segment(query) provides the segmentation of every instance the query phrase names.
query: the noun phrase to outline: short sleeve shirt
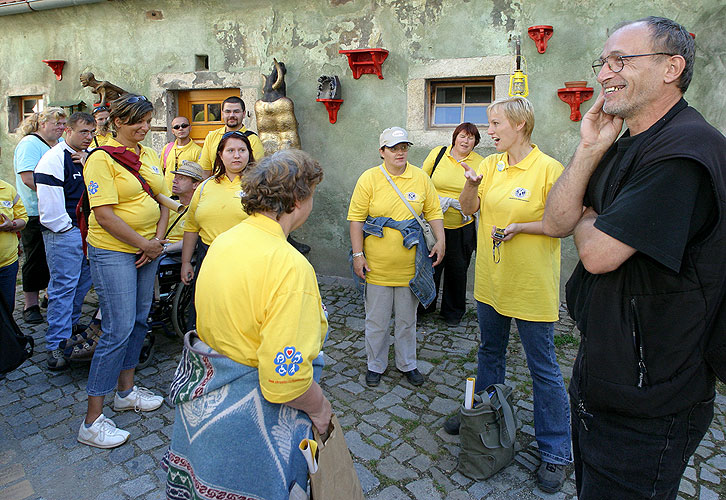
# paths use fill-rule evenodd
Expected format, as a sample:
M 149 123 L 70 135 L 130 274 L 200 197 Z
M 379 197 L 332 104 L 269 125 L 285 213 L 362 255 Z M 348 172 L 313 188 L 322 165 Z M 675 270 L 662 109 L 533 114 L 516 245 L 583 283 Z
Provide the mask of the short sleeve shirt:
M 246 219 L 248 215 L 244 210 L 241 203 L 242 190 L 240 184 L 240 176 L 235 177 L 234 181 L 230 181 L 226 175 L 222 175 L 219 179 L 209 178 L 203 182 L 196 188 L 189 206 L 184 232 L 198 232 L 203 243 L 210 245 L 218 235 Z
M 33 134 L 29 134 L 22 138 L 16 147 L 14 154 L 14 168 L 16 176 L 16 187 L 26 209 L 28 216 L 39 216 L 37 195 L 36 192 L 24 184 L 20 174 L 23 172 L 33 172 L 44 153 L 50 150 L 50 147 L 42 140 Z
M 208 133 L 203 144 L 199 162 L 203 169 L 207 171 L 212 171 L 218 146 L 223 136 L 227 132 L 224 126 Z M 247 137 L 250 143 L 255 163 L 264 158 L 264 148 L 259 137 L 255 134 L 249 134 Z M 243 126 L 238 130 L 241 132 L 247 132 L 247 128 Z
M 187 160 L 195 162 L 199 162 L 202 147 L 192 141 L 182 147 L 178 146 L 175 140 L 164 162 L 164 154 L 168 145 L 163 148 L 160 155 L 161 162 L 165 177 L 165 182 L 168 189 L 171 192 L 174 175 L 174 171 L 181 165 L 182 161 Z
M 17 191 L 10 183 L 0 180 L 0 213 L 11 220 L 21 219 L 27 222 L 28 218 L 22 201 L 19 197 L 16 201 Z M 17 261 L 18 257 L 18 240 L 16 232 L 1 231 L 0 234 L 0 268 L 5 267 Z

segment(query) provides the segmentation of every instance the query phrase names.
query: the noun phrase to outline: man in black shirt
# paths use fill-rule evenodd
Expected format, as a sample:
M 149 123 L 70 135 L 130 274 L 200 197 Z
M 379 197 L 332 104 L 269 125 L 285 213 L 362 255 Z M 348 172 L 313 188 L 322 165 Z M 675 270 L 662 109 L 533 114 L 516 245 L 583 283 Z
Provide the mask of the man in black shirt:
M 602 91 L 581 125 L 581 140 L 572 160 L 549 194 L 543 220 L 544 232 L 561 238 L 572 233 L 581 259 L 567 285 L 567 305 L 583 336 L 570 383 L 573 446 L 578 495 L 581 500 L 600 498 L 675 498 L 686 463 L 707 430 L 713 415 L 714 372 L 707 359 L 713 331 L 721 330 L 719 312 L 724 306 L 726 270 L 722 252 L 726 243 L 726 180 L 726 139 L 682 99 L 692 77 L 695 45 L 687 30 L 669 19 L 650 17 L 623 25 L 611 35 L 593 66 Z M 629 129 L 618 140 L 624 121 Z

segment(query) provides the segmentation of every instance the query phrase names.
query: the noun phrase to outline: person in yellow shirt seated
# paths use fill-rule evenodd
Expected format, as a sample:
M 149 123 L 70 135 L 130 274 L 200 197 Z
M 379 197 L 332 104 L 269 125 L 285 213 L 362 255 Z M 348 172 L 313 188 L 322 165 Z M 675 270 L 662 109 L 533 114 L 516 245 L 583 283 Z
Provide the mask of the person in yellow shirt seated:
M 243 171 L 243 203 L 249 218 L 217 237 L 210 247 L 197 279 L 198 330 L 187 334 L 184 353 L 172 384 L 172 397 L 176 404 L 173 433 L 169 449 L 162 463 L 167 472 L 167 491 L 176 491 L 188 498 L 201 498 L 210 483 L 221 495 L 242 493 L 251 498 L 288 499 L 298 492 L 306 499 L 308 471 L 305 459 L 297 449 L 301 440 L 312 436 L 312 425 L 321 433 L 327 432 L 332 414 L 331 405 L 318 383 L 321 373 L 321 351 L 328 326 L 314 269 L 306 259 L 286 241 L 287 235 L 306 221 L 312 211 L 315 188 L 323 178 L 322 167 L 308 154 L 298 150 L 281 150 Z M 244 443 L 234 443 L 233 436 L 244 436 Z
M 245 112 L 245 103 L 240 97 L 232 96 L 225 99 L 222 103 L 221 111 L 223 120 L 225 125 L 208 133 L 203 144 L 199 162 L 204 171 L 205 178 L 211 175 L 216 159 L 216 154 L 219 143 L 224 135 L 230 132 L 238 131 L 248 137 L 251 146 L 250 150 L 257 161 L 261 160 L 264 156 L 264 148 L 259 138 L 256 133 L 247 130 L 243 123 Z
M 93 109 L 92 114 L 96 123 L 96 127 L 93 139 L 89 149 L 95 148 L 106 145 L 113 137 L 108 121 L 109 117 L 109 108 L 104 105 L 99 105 Z
M 170 253 L 181 252 L 182 248 L 182 240 L 190 203 L 195 190 L 203 179 L 202 169 L 198 163 L 187 160 L 182 160 L 178 168 L 172 171 L 173 177 L 173 181 L 171 190 L 172 194 L 177 197 L 179 202 L 186 207 L 185 211 L 180 214 L 172 214 L 169 218 L 169 224 L 167 230 L 166 239 L 170 242 L 164 245 L 164 254 Z
M 559 312 L 560 240 L 544 235 L 542 221 L 547 196 L 564 169 L 561 163 L 543 153 L 530 141 L 534 125 L 534 111 L 530 101 L 520 96 L 497 100 L 488 107 L 489 126 L 487 132 L 493 140 L 498 153 L 485 158 L 479 172 L 467 166 L 465 186 L 459 198 L 463 212 L 470 215 L 480 209 L 474 294 L 476 300 L 481 342 L 478 353 L 478 363 L 475 392 L 485 391 L 490 385 L 505 383 L 505 362 L 511 322 L 514 317 L 533 383 L 535 436 L 542 461 L 537 473 L 537 487 L 548 493 L 556 493 L 564 483 L 566 465 L 572 462 L 570 431 L 570 406 L 554 347 L 554 325 Z M 444 424 L 446 432 L 458 434 L 459 420 L 457 415 Z
M 161 157 L 162 166 L 165 173 L 165 180 L 168 189 L 172 190 L 172 184 L 174 177 L 173 171 L 177 169 L 183 160 L 187 160 L 198 163 L 202 148 L 190 138 L 191 128 L 189 120 L 185 117 L 181 116 L 176 116 L 171 123 L 171 127 L 175 140 L 166 144 L 162 150 Z
M 474 218 L 463 214 L 458 199 L 459 195 L 465 184 L 464 169 L 465 164 L 477 170 L 483 158 L 473 150 L 480 140 L 480 134 L 478 129 L 473 123 L 465 122 L 456 127 L 452 135 L 452 142 L 450 146 L 443 146 L 432 149 L 421 167 L 431 178 L 437 191 L 444 216 L 444 223 L 446 243 L 446 255 L 441 264 L 434 269 L 434 280 L 437 297 L 443 270 L 443 287 L 440 314 L 450 327 L 459 324 L 466 310 L 467 273 L 473 251 L 476 246 L 476 235 Z M 434 312 L 436 307 L 436 297 L 428 308 L 418 307 L 418 316 Z

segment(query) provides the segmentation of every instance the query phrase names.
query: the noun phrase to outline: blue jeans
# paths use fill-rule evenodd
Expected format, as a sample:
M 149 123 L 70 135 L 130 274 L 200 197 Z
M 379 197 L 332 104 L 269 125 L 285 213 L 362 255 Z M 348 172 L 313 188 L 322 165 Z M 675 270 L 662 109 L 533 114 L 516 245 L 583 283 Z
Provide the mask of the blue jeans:
M 56 233 L 47 230 L 43 231 L 43 237 L 47 262 L 50 274 L 50 279 L 48 287 L 48 295 L 49 299 L 47 313 L 48 328 L 46 334 L 46 350 L 58 349 L 61 341 L 70 338 L 73 326 L 77 324 L 80 318 L 83 301 L 92 284 L 89 265 L 82 249 L 82 237 L 79 229 L 74 227 L 65 233 Z
M 533 322 L 515 318 L 522 345 L 525 351 L 528 366 L 533 382 L 535 435 L 541 456 L 544 461 L 556 464 L 567 464 L 572 462 L 570 440 L 570 414 L 569 403 L 562 376 L 556 357 L 553 338 L 554 331 L 552 322 Z M 477 301 L 477 310 L 481 339 L 478 355 L 478 369 L 474 391 L 479 392 L 496 383 L 503 384 L 505 379 L 505 358 L 512 318 L 500 315 L 495 309 L 484 303 Z
M 147 321 L 153 296 L 153 286 L 159 262 L 158 258 L 138 269 L 135 268 L 136 254 L 100 249 L 88 245 L 91 273 L 101 309 L 103 334 L 100 339 L 92 360 L 86 389 L 89 396 L 102 396 L 111 392 L 116 386 L 120 371 L 135 368 L 138 363 L 140 353 L 147 330 Z
M 5 301 L 11 314 L 14 310 L 17 281 L 17 275 L 19 267 L 18 260 L 4 267 L 0 268 L 0 294 Z

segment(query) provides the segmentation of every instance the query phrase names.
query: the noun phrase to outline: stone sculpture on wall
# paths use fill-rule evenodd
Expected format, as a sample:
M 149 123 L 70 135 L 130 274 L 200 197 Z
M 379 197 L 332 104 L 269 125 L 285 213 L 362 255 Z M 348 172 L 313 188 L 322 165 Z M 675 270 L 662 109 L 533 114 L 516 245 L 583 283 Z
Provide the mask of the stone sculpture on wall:
M 96 94 L 98 96 L 94 106 L 103 105 L 107 105 L 112 101 L 117 99 L 121 96 L 127 94 L 128 92 L 121 88 L 107 81 L 101 81 L 97 80 L 92 72 L 88 72 L 80 74 L 80 81 L 83 87 L 89 87 L 92 93 Z
M 332 76 L 323 75 L 318 78 L 318 90 L 317 99 L 341 99 L 341 90 L 339 77 L 334 75 Z
M 258 133 L 265 150 L 265 154 L 269 155 L 278 150 L 292 148 L 300 149 L 301 145 L 298 133 L 298 124 L 294 112 L 294 104 L 286 95 L 285 77 L 286 71 L 285 64 L 274 59 L 273 71 L 267 76 L 263 75 L 263 97 L 255 103 L 255 110 Z

